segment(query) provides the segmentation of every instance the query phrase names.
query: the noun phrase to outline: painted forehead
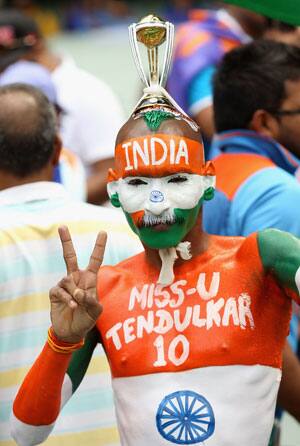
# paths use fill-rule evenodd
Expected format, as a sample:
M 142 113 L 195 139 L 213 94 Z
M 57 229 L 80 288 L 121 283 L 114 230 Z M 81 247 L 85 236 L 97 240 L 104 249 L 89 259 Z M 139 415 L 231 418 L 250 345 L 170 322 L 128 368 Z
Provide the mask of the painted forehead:
M 159 177 L 174 174 L 172 173 L 183 172 L 201 174 L 203 169 L 204 163 L 203 147 L 202 143 L 185 137 L 181 135 L 160 133 L 152 133 L 123 141 L 117 145 L 115 155 L 115 171 L 118 178 L 124 178 L 130 176 L 148 176 Z
M 201 174 L 205 162 L 204 157 L 204 153 L 201 135 L 197 124 L 188 117 L 176 110 L 161 104 L 160 106 L 149 106 L 136 110 L 120 131 L 118 135 L 117 144 L 115 152 L 115 168 L 109 181 L 130 176 L 141 176 L 160 177 L 169 175 L 180 172 Z

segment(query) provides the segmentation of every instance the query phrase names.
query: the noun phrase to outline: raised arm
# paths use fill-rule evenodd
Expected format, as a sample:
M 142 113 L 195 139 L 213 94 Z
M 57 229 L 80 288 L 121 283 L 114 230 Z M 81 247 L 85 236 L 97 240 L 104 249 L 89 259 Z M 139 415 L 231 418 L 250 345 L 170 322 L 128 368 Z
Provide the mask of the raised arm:
M 264 268 L 273 274 L 281 285 L 294 291 L 299 295 L 300 285 L 300 240 L 289 233 L 275 229 L 268 229 L 258 232 L 258 243 L 260 254 Z
M 79 270 L 77 262 L 77 258 L 69 232 L 65 226 L 59 230 L 68 275 L 60 281 L 57 286 L 50 290 L 51 316 L 52 326 L 48 334 L 48 339 L 41 353 L 25 378 L 14 402 L 12 420 L 12 436 L 18 445 L 27 446 L 43 443 L 51 431 L 61 408 L 70 397 L 82 379 L 97 341 L 97 334 L 92 330 L 101 312 L 101 308 L 96 295 L 96 277 L 103 258 L 106 240 L 106 234 L 102 232 L 98 236 L 88 266 L 85 270 Z

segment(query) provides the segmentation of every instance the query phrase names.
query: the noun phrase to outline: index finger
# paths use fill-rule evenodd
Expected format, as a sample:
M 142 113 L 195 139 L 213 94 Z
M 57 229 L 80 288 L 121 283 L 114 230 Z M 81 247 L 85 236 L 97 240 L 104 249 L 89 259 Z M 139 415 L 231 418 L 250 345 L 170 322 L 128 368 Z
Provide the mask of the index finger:
M 73 244 L 69 230 L 67 226 L 60 226 L 58 229 L 59 234 L 62 245 L 63 251 L 63 255 L 67 270 L 67 273 L 70 274 L 79 270 L 78 266 L 76 253 Z
M 94 248 L 90 258 L 89 264 L 87 269 L 92 272 L 96 274 L 97 274 L 98 271 L 102 263 L 107 239 L 107 235 L 105 231 L 100 231 L 98 234 Z

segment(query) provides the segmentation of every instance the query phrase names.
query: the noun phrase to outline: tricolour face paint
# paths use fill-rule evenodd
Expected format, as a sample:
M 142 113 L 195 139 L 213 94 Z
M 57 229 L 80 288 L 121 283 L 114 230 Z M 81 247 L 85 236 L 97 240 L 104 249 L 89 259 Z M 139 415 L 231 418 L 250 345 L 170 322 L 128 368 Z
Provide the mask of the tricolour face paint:
M 148 247 L 159 249 L 174 247 L 178 245 L 195 225 L 204 196 L 206 190 L 214 187 L 214 172 L 212 166 L 204 164 L 203 146 L 200 142 L 176 135 L 162 134 L 149 135 L 128 140 L 117 146 L 116 153 L 116 170 L 110 172 L 110 182 L 108 186 L 110 197 L 121 206 L 132 229 Z
M 139 236 L 146 245 L 152 248 L 165 248 L 175 246 L 179 243 L 192 228 L 196 221 L 202 201 L 204 193 L 207 188 L 207 177 L 195 174 L 179 173 L 160 178 L 142 177 L 129 177 L 118 180 L 118 197 L 127 219 L 131 227 Z
M 163 230 L 157 230 L 158 225 L 136 226 L 133 221 L 130 214 L 125 212 L 126 217 L 129 224 L 133 231 L 138 235 L 142 242 L 146 244 L 148 247 L 156 249 L 163 249 L 177 246 L 184 238 L 191 229 L 192 229 L 196 222 L 199 211 L 202 203 L 200 202 L 195 208 L 187 210 L 179 209 L 174 209 L 174 222 L 169 224 L 167 223 L 163 224 L 168 226 Z

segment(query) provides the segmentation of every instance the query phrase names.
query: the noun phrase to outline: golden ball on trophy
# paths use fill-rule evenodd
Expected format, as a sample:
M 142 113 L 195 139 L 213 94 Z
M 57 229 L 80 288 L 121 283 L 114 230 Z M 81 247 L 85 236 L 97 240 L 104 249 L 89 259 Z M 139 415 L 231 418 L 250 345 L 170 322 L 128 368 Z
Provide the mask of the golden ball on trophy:
M 164 24 L 163 20 L 156 16 L 151 14 L 143 18 L 138 24 L 139 25 L 146 24 L 150 26 L 141 27 L 136 34 L 137 36 L 137 40 L 145 45 L 149 49 L 154 48 L 160 45 L 165 42 L 166 36 L 166 31 L 164 27 L 155 26 L 155 24 Z M 150 25 L 153 23 L 153 26 Z

